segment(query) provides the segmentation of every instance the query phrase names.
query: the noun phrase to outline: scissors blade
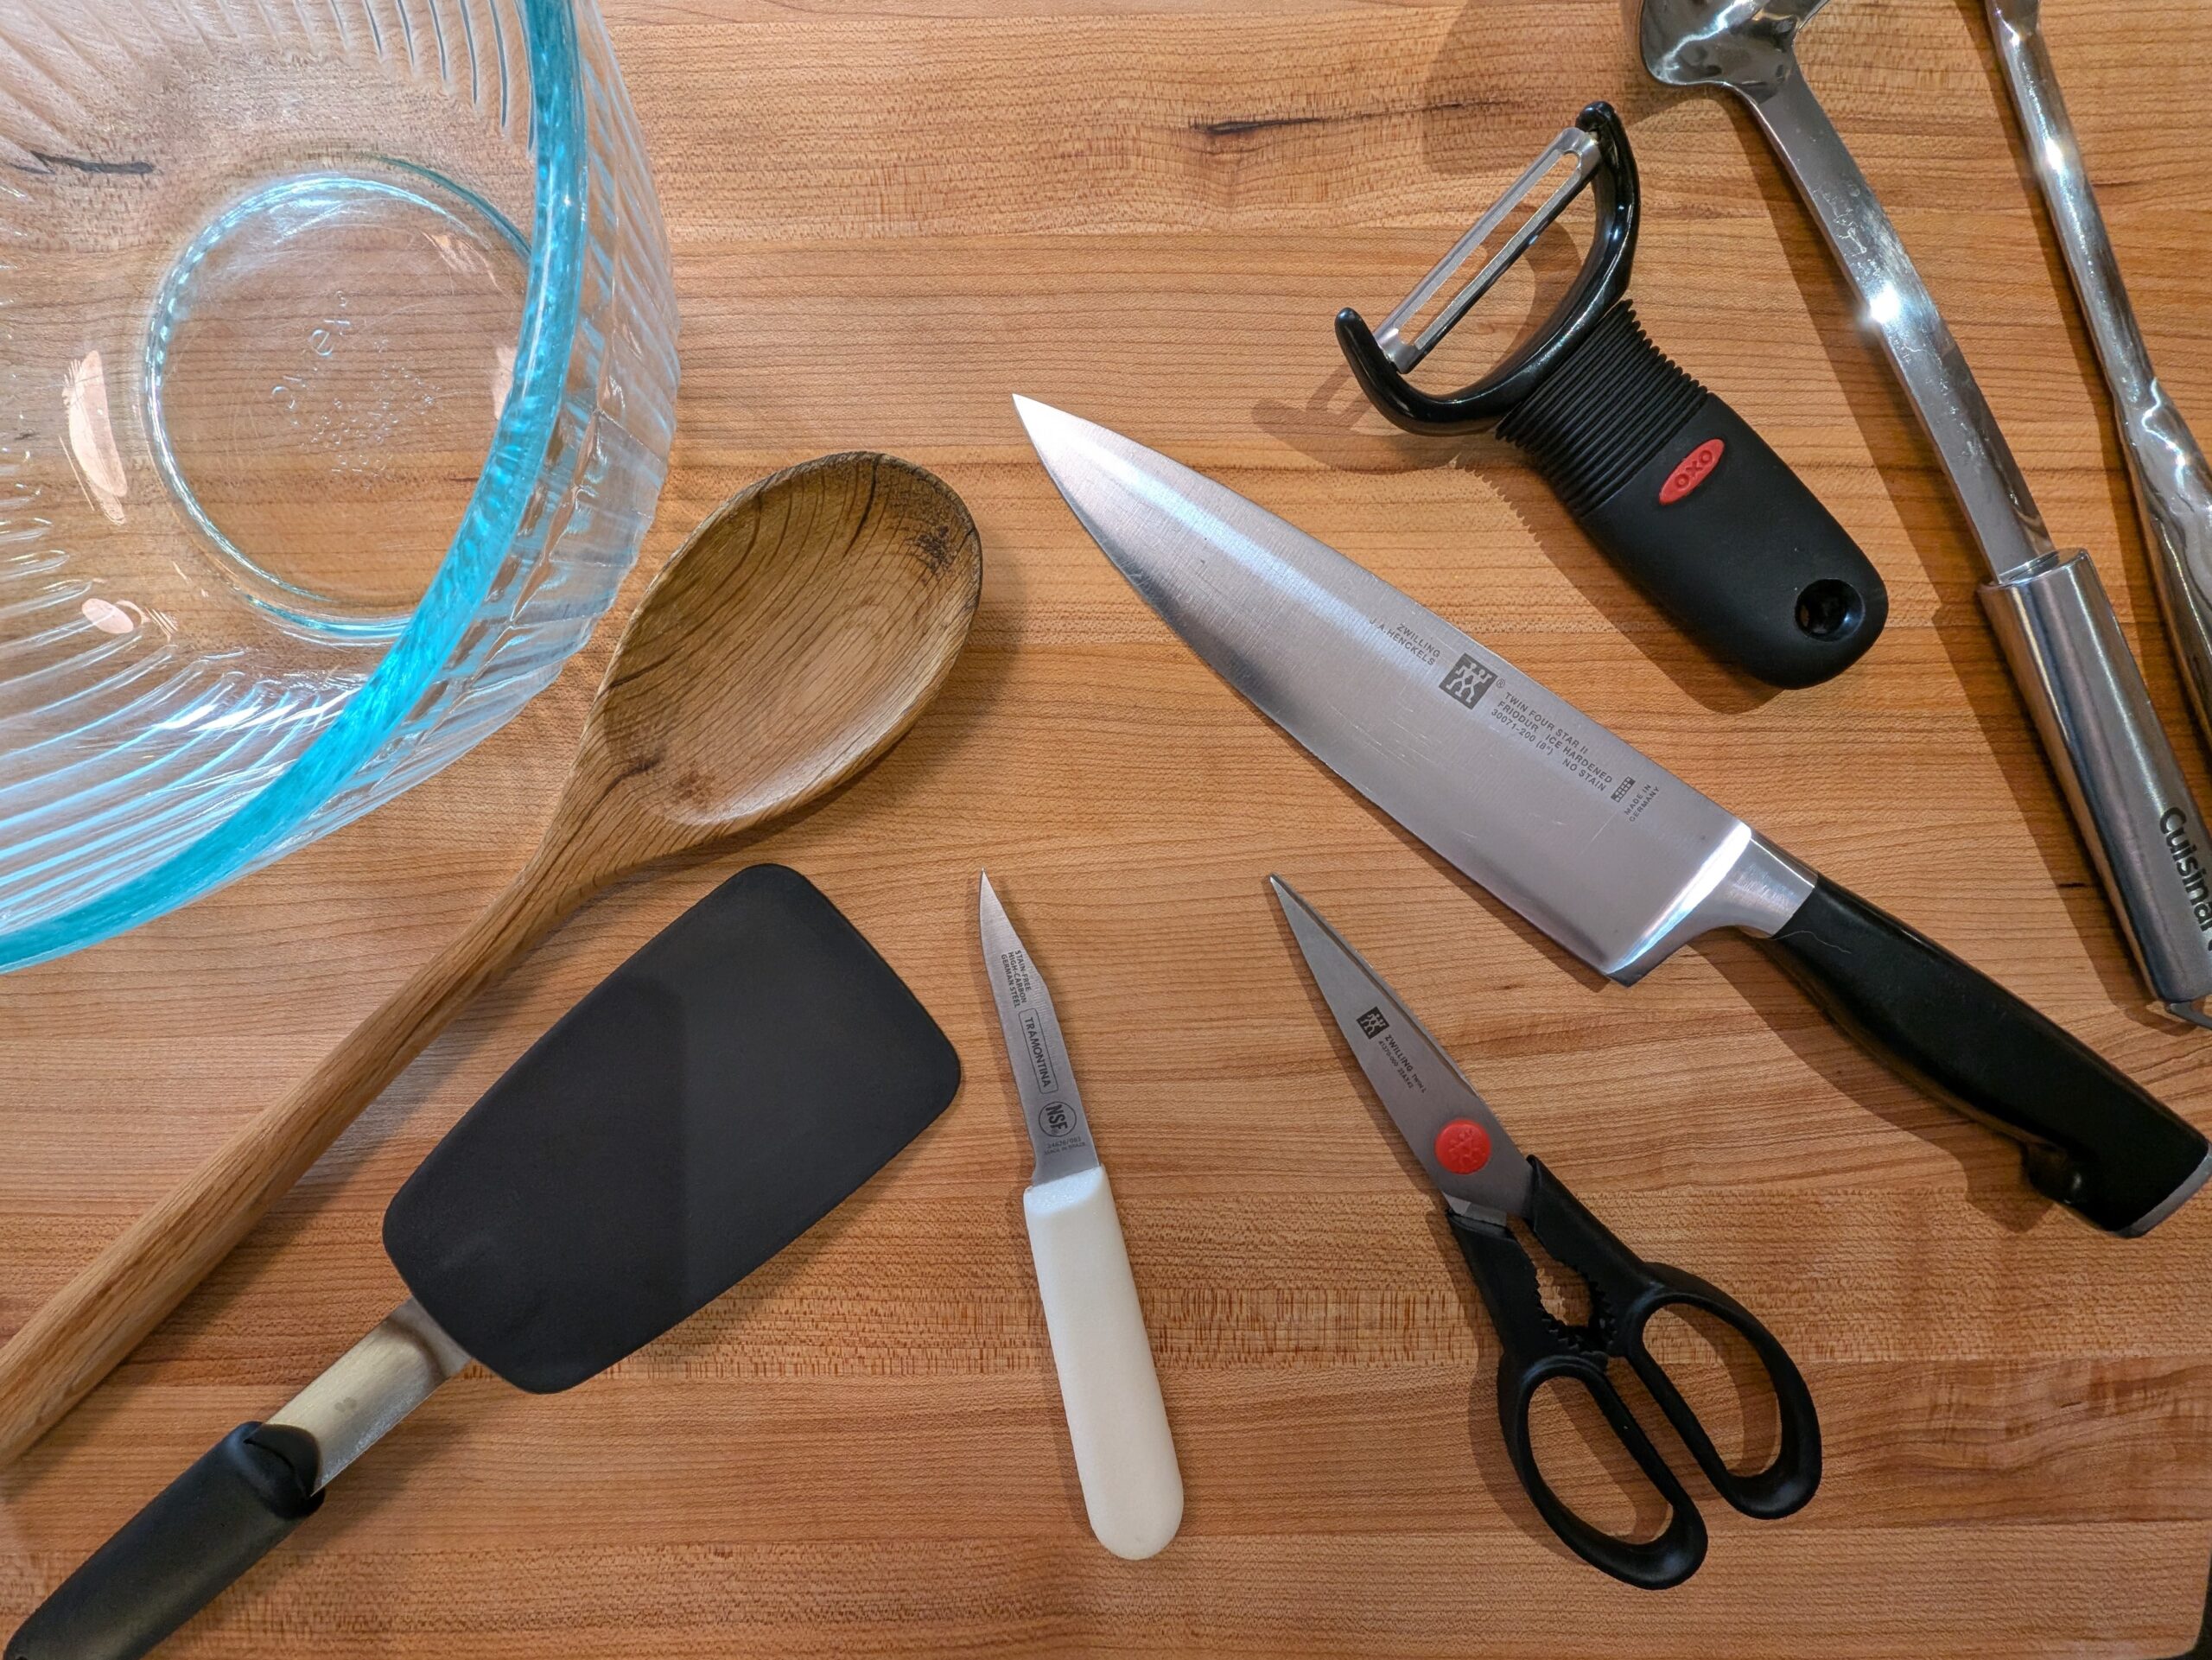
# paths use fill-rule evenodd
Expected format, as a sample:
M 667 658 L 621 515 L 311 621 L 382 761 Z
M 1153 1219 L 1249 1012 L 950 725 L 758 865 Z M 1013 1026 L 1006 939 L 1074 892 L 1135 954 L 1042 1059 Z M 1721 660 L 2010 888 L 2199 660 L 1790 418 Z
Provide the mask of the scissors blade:
M 1532 1180 L 1530 1166 L 1494 1112 L 1386 983 L 1307 902 L 1277 875 L 1269 879 L 1314 979 L 1355 1058 L 1412 1151 L 1454 1210 L 1510 1216 L 1525 1214 Z
M 985 874 L 980 880 L 979 925 L 985 963 L 1035 1158 L 1033 1186 L 1099 1166 L 1051 996 Z

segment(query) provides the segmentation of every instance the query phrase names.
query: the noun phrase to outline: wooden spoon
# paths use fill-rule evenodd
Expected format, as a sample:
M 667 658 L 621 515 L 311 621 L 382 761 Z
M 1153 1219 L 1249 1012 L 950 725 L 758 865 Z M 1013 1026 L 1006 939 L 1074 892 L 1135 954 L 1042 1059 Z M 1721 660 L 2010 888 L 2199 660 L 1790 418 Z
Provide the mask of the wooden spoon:
M 587 899 L 626 874 L 674 855 L 718 849 L 829 791 L 869 765 L 900 736 L 948 678 L 979 601 L 982 564 L 976 530 L 957 495 L 926 471 L 880 454 L 846 454 L 811 461 L 764 480 L 710 515 L 657 576 L 624 633 L 588 716 L 579 754 L 538 849 L 482 916 L 359 1027 L 286 1099 L 262 1112 L 35 1314 L 0 1352 L 0 1464 L 11 1460 L 52 1425 L 185 1295 L 472 997 Z

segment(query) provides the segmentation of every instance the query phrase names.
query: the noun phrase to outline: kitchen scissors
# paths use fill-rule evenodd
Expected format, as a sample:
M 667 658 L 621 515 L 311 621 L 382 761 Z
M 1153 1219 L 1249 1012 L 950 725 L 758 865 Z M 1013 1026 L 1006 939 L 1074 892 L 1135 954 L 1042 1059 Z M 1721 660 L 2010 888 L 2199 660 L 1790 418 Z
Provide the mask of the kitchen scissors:
M 1750 1313 L 1720 1289 L 1677 1268 L 1645 1262 L 1619 1240 L 1540 1161 L 1521 1153 L 1497 1117 L 1394 992 L 1318 913 L 1277 876 L 1270 880 L 1314 979 L 1340 1030 L 1389 1114 L 1444 1197 L 1448 1220 L 1501 1341 L 1497 1393 L 1504 1441 L 1521 1485 L 1560 1540 L 1595 1567 L 1630 1585 L 1656 1591 L 1681 1584 L 1699 1568 L 1708 1548 L 1706 1525 L 1687 1491 L 1629 1409 L 1610 1377 L 1610 1362 L 1624 1360 L 1650 1394 L 1716 1492 L 1743 1514 L 1766 1520 L 1793 1514 L 1814 1496 L 1821 1472 L 1817 1411 L 1799 1371 L 1778 1340 Z M 1732 1471 L 1644 1340 L 1649 1320 L 1665 1308 L 1696 1309 L 1732 1328 L 1758 1357 L 1778 1407 L 1780 1444 L 1767 1467 L 1750 1475 Z M 1669 1509 L 1665 1529 L 1648 1541 L 1624 1540 L 1584 1520 L 1555 1494 L 1541 1472 L 1529 1434 L 1530 1407 L 1538 1389 L 1557 1378 L 1586 1388 L 1623 1447 Z M 1533 1259 L 1510 1226 L 1517 1217 L 1554 1259 L 1580 1275 L 1590 1290 L 1588 1321 L 1568 1326 L 1546 1309 Z

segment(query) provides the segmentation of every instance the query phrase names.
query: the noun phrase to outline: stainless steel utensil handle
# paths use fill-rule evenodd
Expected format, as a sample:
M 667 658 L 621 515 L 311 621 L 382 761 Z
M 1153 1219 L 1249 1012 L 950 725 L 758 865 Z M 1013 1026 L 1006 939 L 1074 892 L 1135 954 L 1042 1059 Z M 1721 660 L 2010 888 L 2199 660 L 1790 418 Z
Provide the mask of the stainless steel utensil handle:
M 2056 551 L 2019 468 L 1960 349 L 1869 183 L 1802 75 L 1794 70 L 1772 81 L 1763 98 L 1746 99 L 1847 273 L 1950 478 L 1995 580 L 2003 581 L 2050 557 Z
M 2201 734 L 2212 741 L 2212 484 L 2202 452 L 2152 371 L 2038 26 L 2039 0 L 1986 0 L 1990 25 L 2026 146 L 2110 391 L 2171 638 L 2183 671 Z
M 1983 587 L 1981 599 L 2126 936 L 2156 995 L 2179 1018 L 2211 1027 L 2203 1002 L 2212 990 L 2212 843 L 2149 701 L 2147 689 L 2090 559 L 2078 551 L 2023 577 Z
M 2141 970 L 2158 1000 L 2177 1016 L 2209 1026 L 2203 1002 L 2212 995 L 2212 910 L 2205 887 L 2203 822 L 2152 706 L 2142 676 L 2087 555 L 2058 556 L 1993 413 L 1888 217 L 1817 99 L 1794 67 L 1747 99 L 1854 285 L 1954 484 L 1994 579 L 1982 594 L 2018 684 Z
M 315 1490 L 319 1491 L 466 1365 L 468 1358 L 411 1296 L 268 1420 L 269 1426 L 298 1430 L 311 1437 L 319 1453 Z

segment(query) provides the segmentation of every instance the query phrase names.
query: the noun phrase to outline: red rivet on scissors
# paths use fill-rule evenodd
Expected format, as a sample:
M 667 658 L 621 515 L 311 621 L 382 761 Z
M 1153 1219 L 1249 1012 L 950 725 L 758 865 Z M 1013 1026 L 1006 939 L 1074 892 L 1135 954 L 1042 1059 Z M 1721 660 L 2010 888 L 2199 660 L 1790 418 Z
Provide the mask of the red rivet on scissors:
M 1457 1174 L 1471 1174 L 1481 1169 L 1488 1162 L 1491 1151 L 1491 1140 L 1483 1127 L 1471 1120 L 1462 1118 L 1449 1123 L 1438 1132 L 1433 1147 L 1438 1163 L 1446 1170 Z

